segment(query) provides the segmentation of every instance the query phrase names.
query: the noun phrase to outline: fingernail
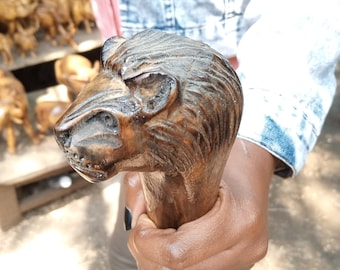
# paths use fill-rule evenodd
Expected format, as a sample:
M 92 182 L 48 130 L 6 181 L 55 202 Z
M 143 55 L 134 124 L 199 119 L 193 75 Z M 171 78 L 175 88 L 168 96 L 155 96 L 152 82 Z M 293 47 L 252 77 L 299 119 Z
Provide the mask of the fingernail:
M 124 220 L 125 230 L 127 231 L 131 230 L 132 224 L 132 215 L 131 210 L 126 207 L 125 208 L 125 216 Z

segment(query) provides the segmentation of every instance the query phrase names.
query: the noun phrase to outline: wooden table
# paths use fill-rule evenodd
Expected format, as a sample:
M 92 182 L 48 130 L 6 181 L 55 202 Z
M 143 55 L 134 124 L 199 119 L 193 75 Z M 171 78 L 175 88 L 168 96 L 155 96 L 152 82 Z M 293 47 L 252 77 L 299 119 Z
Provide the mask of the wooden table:
M 27 138 L 23 138 L 18 146 L 17 154 L 13 155 L 7 154 L 3 146 L 1 147 L 0 164 L 0 226 L 4 231 L 19 222 L 22 218 L 23 213 L 61 197 L 89 184 L 74 172 L 65 159 L 64 155 L 57 145 L 52 135 L 50 135 L 43 140 L 40 145 L 32 145 Z M 57 185 L 62 176 L 66 176 L 73 183 L 68 187 L 64 188 Z M 30 192 L 24 191 L 29 188 Z

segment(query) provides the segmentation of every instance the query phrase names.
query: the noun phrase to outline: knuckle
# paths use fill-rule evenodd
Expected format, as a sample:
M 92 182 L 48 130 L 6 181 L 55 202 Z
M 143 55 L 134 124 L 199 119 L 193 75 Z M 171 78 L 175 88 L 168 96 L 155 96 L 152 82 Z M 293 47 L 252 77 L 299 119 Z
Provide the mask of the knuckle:
M 268 239 L 264 237 L 262 238 L 264 239 L 259 240 L 256 246 L 255 253 L 254 251 L 253 258 L 254 262 L 260 261 L 262 259 L 266 256 L 268 249 Z
M 172 243 L 168 243 L 165 254 L 165 257 L 168 265 L 170 269 L 183 269 L 186 264 L 187 255 L 187 251 L 185 247 L 179 243 L 177 242 L 170 242 Z
M 133 236 L 136 242 L 137 241 L 141 241 L 141 243 L 143 243 L 145 238 L 147 238 L 149 235 L 149 230 L 145 229 L 142 224 L 138 224 L 138 222 L 133 230 Z
M 255 207 L 248 207 L 248 217 L 244 224 L 244 231 L 248 232 L 248 237 L 245 243 L 246 243 L 249 262 L 253 263 L 257 262 L 265 257 L 267 253 L 268 247 L 268 241 L 267 218 L 267 214 L 263 212 L 264 211 Z
M 145 240 L 148 236 L 149 235 L 149 231 L 145 229 L 141 225 L 137 223 L 136 225 L 131 232 L 129 236 L 129 242 L 128 240 L 129 247 L 137 249 L 142 249 L 145 244 Z
M 263 235 L 259 237 L 256 237 L 248 241 L 246 250 L 248 262 L 251 264 L 253 264 L 259 261 L 265 257 L 267 253 L 268 247 L 268 238 L 266 234 Z
M 267 212 L 260 208 L 257 208 L 256 206 L 248 204 L 245 209 L 246 209 L 243 216 L 245 217 L 241 226 L 241 231 L 250 233 L 253 236 L 248 239 L 252 239 L 252 241 L 256 242 L 264 237 L 267 239 Z

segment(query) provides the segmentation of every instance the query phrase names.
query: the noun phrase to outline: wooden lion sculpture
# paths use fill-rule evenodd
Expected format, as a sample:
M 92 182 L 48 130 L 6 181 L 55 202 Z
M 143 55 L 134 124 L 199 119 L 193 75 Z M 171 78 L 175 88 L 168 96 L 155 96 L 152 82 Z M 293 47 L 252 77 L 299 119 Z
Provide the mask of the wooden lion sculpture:
M 8 153 L 13 154 L 16 152 L 16 148 L 15 125 L 22 125 L 24 130 L 31 139 L 34 144 L 38 144 L 39 140 L 34 131 L 30 122 L 28 108 L 28 102 L 25 90 L 22 84 L 11 72 L 6 70 L 0 69 L 0 132 L 6 131 L 7 147 Z
M 236 74 L 227 60 L 221 55 L 205 44 L 183 37 L 154 30 L 146 30 L 127 40 L 119 37 L 114 37 L 106 41 L 102 50 L 102 58 L 103 70 L 81 92 L 75 101 L 56 124 L 55 133 L 57 141 L 66 154 L 70 164 L 78 173 L 91 182 L 103 181 L 122 171 L 139 171 L 142 180 L 147 206 L 147 213 L 159 228 L 178 228 L 181 224 L 198 218 L 210 210 L 216 201 L 224 167 L 239 127 L 243 102 L 240 82 Z

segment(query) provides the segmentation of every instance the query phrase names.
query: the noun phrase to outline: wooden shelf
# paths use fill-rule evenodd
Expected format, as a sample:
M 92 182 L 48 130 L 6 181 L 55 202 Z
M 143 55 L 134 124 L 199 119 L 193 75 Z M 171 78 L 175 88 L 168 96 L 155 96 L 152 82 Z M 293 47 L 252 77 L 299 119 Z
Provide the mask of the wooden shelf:
M 83 30 L 79 30 L 75 35 L 74 39 L 78 45 L 78 50 L 74 49 L 70 45 L 60 46 L 53 46 L 47 41 L 41 38 L 38 41 L 38 46 L 36 51 L 37 57 L 31 57 L 30 55 L 25 58 L 21 57 L 19 52 L 17 49 L 13 49 L 12 52 L 14 60 L 14 63 L 9 65 L 5 65 L 1 56 L 0 68 L 10 70 L 14 70 L 23 68 L 29 66 L 37 65 L 38 64 L 55 60 L 61 58 L 67 54 L 72 53 L 80 53 L 88 51 L 101 46 L 102 44 L 101 38 L 98 29 L 94 29 L 92 33 L 87 33 Z
M 67 162 L 63 152 L 59 148 L 52 134 L 46 136 L 39 145 L 33 145 L 29 138 L 21 126 L 16 126 L 16 154 L 7 154 L 7 144 L 2 131 L 0 131 L 0 229 L 5 230 L 19 222 L 22 218 L 23 213 L 66 195 L 89 184 L 74 172 Z M 13 54 L 15 61 L 12 65 L 4 65 L 0 58 L 0 68 L 11 70 L 14 74 L 24 85 L 28 93 L 30 120 L 35 130 L 36 121 L 34 117 L 35 99 L 48 91 L 46 89 L 38 90 L 41 84 L 40 80 L 48 82 L 48 86 L 56 84 L 54 76 L 54 68 L 53 64 L 55 60 L 61 58 L 70 53 L 79 53 L 84 55 L 91 51 L 97 51 L 102 44 L 98 30 L 96 30 L 89 34 L 84 31 L 79 31 L 74 38 L 78 45 L 78 50 L 73 49 L 71 46 L 60 46 L 54 47 L 46 41 L 40 41 L 36 52 L 38 57 L 33 57 L 21 58 L 17 51 L 13 50 Z M 42 188 L 44 182 L 49 181 L 54 178 L 57 179 L 61 176 L 67 176 L 72 178 L 72 185 L 67 188 L 61 188 L 52 187 Z M 35 186 L 37 187 L 36 192 L 33 194 L 27 194 L 26 190 Z
M 65 176 L 69 177 L 72 181 L 72 183 L 69 187 L 65 188 L 61 187 L 48 185 L 36 184 L 37 188 L 36 192 L 23 197 L 24 198 L 19 198 L 19 207 L 22 213 L 26 212 L 45 204 L 71 193 L 75 191 L 80 188 L 90 185 L 90 183 L 80 177 L 77 173 L 70 171 L 71 172 L 61 174 L 56 177 L 52 177 L 51 179 L 47 179 L 43 180 L 44 182 L 51 181 L 57 182 L 58 178 Z M 27 186 L 22 188 L 21 192 L 25 194 L 25 188 L 31 188 Z M 29 186 L 34 186 L 33 184 Z M 42 186 L 42 188 L 39 187 Z
M 26 134 L 22 134 L 17 141 L 18 141 L 16 154 L 8 154 L 6 151 L 6 144 L 1 140 L 1 151 L 2 157 L 0 157 L 0 185 L 12 185 L 17 187 L 37 181 L 59 173 L 67 171 L 70 168 L 62 152 L 59 148 L 52 135 L 47 136 L 39 145 L 33 145 L 27 137 Z

